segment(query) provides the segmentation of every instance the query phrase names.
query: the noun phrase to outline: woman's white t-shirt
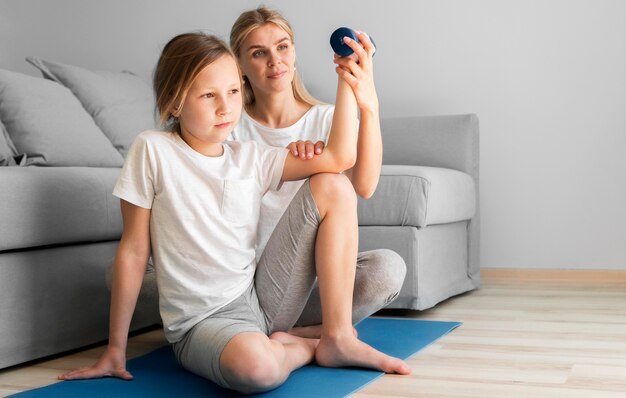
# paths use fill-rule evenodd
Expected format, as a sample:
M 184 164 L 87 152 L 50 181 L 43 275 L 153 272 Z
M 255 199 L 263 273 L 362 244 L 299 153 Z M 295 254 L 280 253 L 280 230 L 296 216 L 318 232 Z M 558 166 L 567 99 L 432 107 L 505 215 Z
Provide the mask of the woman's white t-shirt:
M 177 133 L 148 130 L 140 134 L 130 148 L 121 173 L 113 192 L 115 196 L 141 207 L 151 209 L 150 230 L 152 253 L 157 278 L 160 311 L 167 339 L 171 342 L 179 341 L 190 328 L 200 321 L 241 295 L 253 282 L 256 265 L 255 250 L 261 197 L 269 190 L 278 188 L 288 150 L 281 148 L 272 148 L 253 142 L 226 141 L 223 146 L 225 152 L 219 157 L 207 157 L 190 148 Z
M 271 146 L 285 148 L 289 143 L 300 140 L 309 140 L 313 142 L 322 141 L 327 142 L 334 112 L 334 105 L 313 105 L 298 121 L 289 127 L 281 128 L 269 128 L 252 119 L 244 110 L 240 121 L 231 135 L 232 139 L 239 141 L 253 141 Z M 270 236 L 287 207 L 305 180 L 284 182 L 279 190 L 269 191 L 261 198 L 261 211 L 257 235 L 256 258 L 260 258 Z

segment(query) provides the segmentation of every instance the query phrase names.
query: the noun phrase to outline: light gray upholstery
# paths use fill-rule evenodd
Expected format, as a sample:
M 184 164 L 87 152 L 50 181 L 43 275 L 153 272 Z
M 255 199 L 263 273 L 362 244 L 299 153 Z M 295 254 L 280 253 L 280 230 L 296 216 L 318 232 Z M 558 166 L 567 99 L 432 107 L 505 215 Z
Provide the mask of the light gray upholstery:
M 0 167 L 10 164 L 12 159 L 16 154 L 15 149 L 1 120 L 0 121 Z
M 424 227 L 428 225 L 448 223 L 470 219 L 474 216 L 476 208 L 476 191 L 473 178 L 469 175 L 455 170 L 442 168 L 400 165 L 383 165 L 379 182 L 376 190 L 373 196 L 366 200 L 359 198 L 358 217 L 360 225 L 380 225 Z
M 0 230 L 0 251 L 11 250 L 49 245 L 82 242 L 116 240 L 120 238 L 122 227 L 119 200 L 111 194 L 120 171 L 119 168 L 71 167 L 52 167 L 48 168 L 26 167 L 1 167 L 0 174 L 3 188 L 0 192 L 0 218 L 3 226 Z
M 118 240 L 88 244 L 79 244 L 0 253 L 0 369 L 8 366 L 105 340 L 108 335 L 108 317 L 110 294 L 105 284 L 105 272 L 117 250 Z M 160 318 L 154 301 L 145 299 L 146 287 L 142 288 L 130 330 L 134 330 L 160 322 Z
M 31 164 L 46 166 L 80 166 L 103 167 L 121 167 L 123 159 L 79 102 L 68 89 L 55 82 L 18 73 L 0 69 L 0 118 L 18 152 L 27 154 Z
M 152 128 L 156 125 L 154 107 L 154 98 L 151 86 L 137 76 L 127 71 L 120 72 L 98 71 L 92 71 L 76 66 L 53 62 L 36 57 L 26 57 L 27 61 L 39 69 L 46 78 L 56 81 L 71 90 L 114 146 L 125 156 L 136 135 L 141 132 Z

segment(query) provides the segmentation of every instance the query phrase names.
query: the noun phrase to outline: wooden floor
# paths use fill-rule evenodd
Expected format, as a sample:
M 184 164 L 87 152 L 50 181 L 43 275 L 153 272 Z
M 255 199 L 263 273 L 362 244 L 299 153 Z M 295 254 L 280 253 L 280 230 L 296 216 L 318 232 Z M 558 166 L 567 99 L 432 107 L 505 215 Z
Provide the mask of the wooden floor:
M 626 397 L 626 271 L 570 271 L 485 269 L 483 273 L 483 287 L 479 290 L 453 298 L 428 311 L 409 313 L 408 317 L 420 319 L 462 321 L 463 325 L 439 341 L 416 354 L 409 362 L 413 373 L 409 376 L 386 375 L 353 395 L 359 398 L 386 397 L 495 397 L 499 398 L 530 397 L 583 397 L 587 398 Z M 101 346 L 66 356 L 0 371 L 0 396 L 6 395 L 56 382 L 56 375 L 66 370 L 93 363 L 102 351 Z M 165 340 L 160 329 L 132 337 L 129 346 L 129 357 L 140 355 L 164 344 Z

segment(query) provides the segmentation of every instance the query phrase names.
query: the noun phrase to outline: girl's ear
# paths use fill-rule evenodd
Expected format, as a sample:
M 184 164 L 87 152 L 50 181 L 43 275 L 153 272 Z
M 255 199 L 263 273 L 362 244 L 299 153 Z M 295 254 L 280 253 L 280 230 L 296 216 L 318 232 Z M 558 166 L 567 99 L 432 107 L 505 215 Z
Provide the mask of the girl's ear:
M 180 116 L 180 112 L 182 107 L 179 103 L 179 105 L 173 108 L 171 112 L 171 115 L 176 118 L 178 118 Z

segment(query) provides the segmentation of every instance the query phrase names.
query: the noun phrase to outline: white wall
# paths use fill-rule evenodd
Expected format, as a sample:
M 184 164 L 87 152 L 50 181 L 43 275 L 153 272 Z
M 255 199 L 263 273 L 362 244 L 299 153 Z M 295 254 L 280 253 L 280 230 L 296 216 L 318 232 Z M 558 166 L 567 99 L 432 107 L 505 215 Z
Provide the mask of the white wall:
M 327 38 L 335 27 L 343 25 L 365 30 L 373 35 L 380 49 L 375 59 L 382 116 L 424 114 L 478 113 L 481 125 L 481 159 L 482 263 L 484 267 L 518 267 L 626 269 L 626 23 L 626 2 L 617 0 L 414 1 L 322 0 L 303 2 L 279 0 L 264 2 L 282 11 L 291 21 L 297 33 L 299 68 L 312 92 L 330 102 L 336 85 Z M 36 75 L 36 71 L 22 60 L 26 55 L 36 55 L 61 62 L 108 70 L 130 69 L 148 79 L 162 45 L 174 34 L 199 28 L 225 36 L 239 12 L 259 4 L 250 0 L 234 2 L 209 0 L 179 1 L 119 0 L 98 1 L 76 0 L 0 0 L 0 67 Z

